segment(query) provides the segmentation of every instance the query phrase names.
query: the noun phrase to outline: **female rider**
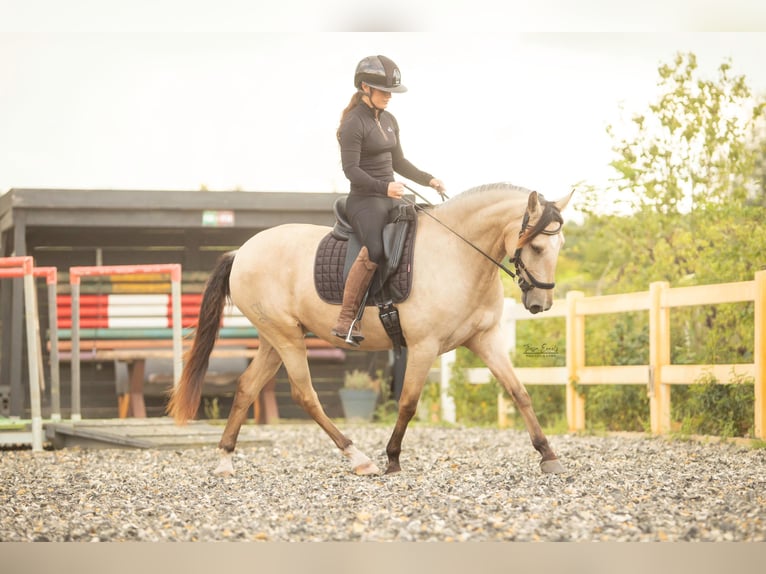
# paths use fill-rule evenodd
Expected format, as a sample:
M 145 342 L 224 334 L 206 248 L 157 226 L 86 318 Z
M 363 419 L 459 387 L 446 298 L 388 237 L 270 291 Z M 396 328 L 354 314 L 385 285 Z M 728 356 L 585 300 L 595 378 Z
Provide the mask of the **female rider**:
M 337 136 L 340 145 L 342 168 L 350 183 L 350 190 L 346 205 L 348 218 L 362 245 L 360 252 L 349 271 L 345 286 L 341 311 L 332 334 L 357 344 L 364 339 L 358 324 L 354 322 L 350 339 L 348 334 L 363 298 L 378 266 L 384 258 L 382 234 L 389 212 L 403 195 L 405 185 L 394 181 L 394 172 L 423 185 L 428 185 L 443 194 L 445 190 L 442 181 L 418 169 L 404 157 L 399 136 L 399 126 L 394 116 L 385 110 L 392 94 L 406 92 L 407 88 L 401 84 L 401 74 L 394 62 L 382 55 L 364 57 L 357 66 L 353 82 L 357 90 L 342 113 Z

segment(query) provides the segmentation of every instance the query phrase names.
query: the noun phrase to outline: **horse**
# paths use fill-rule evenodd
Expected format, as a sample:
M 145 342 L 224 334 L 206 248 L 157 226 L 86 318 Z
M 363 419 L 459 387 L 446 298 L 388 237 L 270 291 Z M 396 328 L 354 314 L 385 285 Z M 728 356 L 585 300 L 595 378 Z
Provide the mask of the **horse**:
M 552 304 L 556 262 L 564 240 L 561 213 L 573 194 L 549 202 L 536 192 L 507 183 L 477 186 L 434 206 L 419 208 L 412 267 L 412 286 L 409 296 L 398 304 L 401 327 L 407 347 L 406 367 L 399 401 L 397 419 L 386 448 L 387 460 L 386 475 L 400 471 L 401 445 L 409 423 L 413 417 L 431 365 L 440 354 L 464 346 L 478 356 L 513 399 L 525 423 L 533 446 L 541 456 L 540 466 L 542 473 L 560 473 L 565 471 L 541 428 L 526 390 L 514 372 L 500 326 L 504 295 L 498 267 L 505 256 L 512 254 L 524 307 L 533 314 L 548 310 Z M 258 330 L 260 341 L 258 352 L 239 379 L 233 404 L 219 444 L 220 461 L 214 472 L 219 475 L 233 475 L 232 455 L 242 423 L 246 421 L 249 408 L 283 363 L 290 382 L 292 399 L 327 433 L 357 475 L 378 475 L 381 469 L 346 437 L 325 413 L 313 387 L 307 359 L 306 334 L 311 333 L 341 348 L 352 348 L 351 344 L 330 334 L 338 314 L 338 306 L 321 300 L 314 285 L 313 264 L 318 245 L 331 229 L 325 226 L 288 223 L 260 231 L 239 248 L 220 257 L 205 286 L 194 338 L 178 384 L 171 391 L 166 411 L 181 426 L 198 412 L 204 378 L 226 304 L 229 299 Z M 365 337 L 357 349 L 371 351 L 392 349 L 392 340 L 372 313 L 366 313 L 360 321 Z

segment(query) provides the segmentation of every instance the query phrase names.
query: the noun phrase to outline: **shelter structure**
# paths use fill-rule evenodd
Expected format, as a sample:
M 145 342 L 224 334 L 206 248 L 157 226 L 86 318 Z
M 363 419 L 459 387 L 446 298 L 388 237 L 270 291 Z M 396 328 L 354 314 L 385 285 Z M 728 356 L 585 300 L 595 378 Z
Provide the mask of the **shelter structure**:
M 303 223 L 332 225 L 334 218 L 332 209 L 337 193 L 126 190 L 11 189 L 0 197 L 0 257 L 32 255 L 36 266 L 53 266 L 59 270 L 59 292 L 67 292 L 69 268 L 75 266 L 181 263 L 185 282 L 202 284 L 221 253 L 237 248 L 256 232 L 284 223 Z M 0 283 L 0 307 L 2 322 L 0 357 L 0 414 L 25 415 L 25 367 L 23 357 L 23 283 L 15 279 Z M 97 377 L 102 366 L 94 365 L 91 377 Z M 109 406 L 113 404 L 113 395 L 107 398 Z

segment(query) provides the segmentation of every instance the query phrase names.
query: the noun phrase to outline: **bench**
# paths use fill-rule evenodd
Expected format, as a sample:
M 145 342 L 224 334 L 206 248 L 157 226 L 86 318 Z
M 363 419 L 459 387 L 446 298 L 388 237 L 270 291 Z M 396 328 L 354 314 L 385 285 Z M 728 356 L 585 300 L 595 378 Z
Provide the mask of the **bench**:
M 146 416 L 144 397 L 147 374 L 147 361 L 156 366 L 160 358 L 168 362 L 172 371 L 173 347 L 172 295 L 165 293 L 112 293 L 107 294 L 87 293 L 79 296 L 80 338 L 80 361 L 114 361 L 127 366 L 127 381 L 122 381 L 119 375 L 115 381 L 118 399 L 118 414 L 120 418 Z M 236 307 L 229 305 L 225 310 L 219 337 L 211 355 L 211 366 L 205 380 L 205 396 L 215 396 L 217 390 L 235 381 L 259 348 L 258 332 Z M 58 343 L 60 360 L 72 361 L 72 297 L 68 294 L 57 295 Z M 201 293 L 181 294 L 181 317 L 184 353 L 190 348 L 202 297 Z M 309 360 L 345 361 L 345 351 L 309 334 L 306 340 Z M 262 392 L 261 401 L 256 401 L 256 420 L 265 418 L 268 423 L 277 416 L 273 381 Z M 168 390 L 173 384 L 173 374 L 153 372 L 149 377 L 149 382 Z

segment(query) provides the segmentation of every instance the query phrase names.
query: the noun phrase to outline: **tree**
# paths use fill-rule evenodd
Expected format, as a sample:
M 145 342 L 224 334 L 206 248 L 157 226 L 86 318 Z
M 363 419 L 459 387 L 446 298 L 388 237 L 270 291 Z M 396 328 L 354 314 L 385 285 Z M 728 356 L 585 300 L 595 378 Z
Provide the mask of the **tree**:
M 650 281 L 666 280 L 673 284 L 694 284 L 751 279 L 755 271 L 766 264 L 762 248 L 766 241 L 762 224 L 763 173 L 766 142 L 758 137 L 763 121 L 766 102 L 753 96 L 744 76 L 732 74 L 730 62 L 721 63 L 716 79 L 698 78 L 697 58 L 691 53 L 677 55 L 673 62 L 659 66 L 659 99 L 644 113 L 634 115 L 628 130 L 621 135 L 615 126 L 608 127 L 616 157 L 610 164 L 617 172 L 606 197 L 620 198 L 631 215 L 604 215 L 602 208 L 606 199 L 602 193 L 590 188 L 585 210 L 588 217 L 586 225 L 593 233 L 591 237 L 611 247 L 609 258 L 601 265 L 611 289 L 618 291 L 645 289 Z
M 575 234 L 573 245 L 568 242 L 565 256 L 583 257 L 582 263 L 602 293 L 644 291 L 652 281 L 667 281 L 673 286 L 751 280 L 757 270 L 766 267 L 766 227 L 763 223 L 766 203 L 766 138 L 764 130 L 765 100 L 753 95 L 744 76 L 735 74 L 729 60 L 720 65 L 714 78 L 702 78 L 694 54 L 677 54 L 671 63 L 659 65 L 658 98 L 642 113 L 634 114 L 627 126 L 611 126 L 607 129 L 613 140 L 615 178 L 606 192 L 586 188 L 584 234 Z M 673 362 L 750 362 L 752 358 L 752 305 L 732 304 L 673 311 Z M 626 349 L 641 347 L 631 343 L 623 328 L 613 323 L 598 352 L 605 357 L 620 355 L 619 349 L 606 348 L 611 344 Z M 608 212 L 603 206 L 618 201 L 623 213 Z M 645 336 L 643 326 L 634 331 L 636 339 Z

